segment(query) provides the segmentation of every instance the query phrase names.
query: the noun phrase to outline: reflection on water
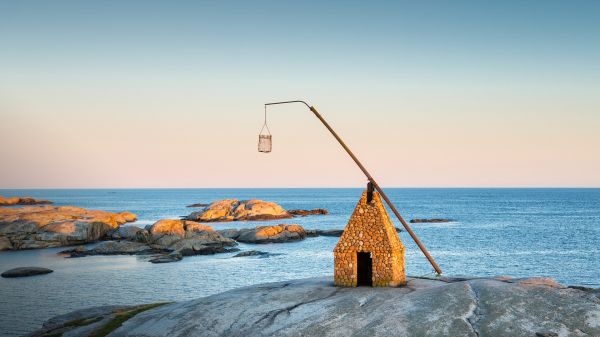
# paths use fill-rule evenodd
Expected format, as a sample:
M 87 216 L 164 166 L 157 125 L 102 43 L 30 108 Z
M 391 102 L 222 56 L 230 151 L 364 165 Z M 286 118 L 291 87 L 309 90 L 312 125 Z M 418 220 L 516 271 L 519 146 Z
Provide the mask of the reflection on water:
M 447 275 L 476 275 L 551 276 L 564 283 L 600 287 L 600 189 L 390 189 L 388 193 L 406 219 L 442 217 L 457 219 L 455 223 L 417 224 L 411 225 Z M 56 270 L 48 275 L 16 279 L 0 279 L 0 334 L 11 336 L 30 332 L 50 317 L 85 307 L 110 304 L 130 304 L 191 299 L 246 285 L 305 277 L 331 275 L 333 270 L 333 248 L 338 238 L 318 237 L 294 243 L 259 245 L 239 245 L 242 250 L 255 249 L 284 254 L 267 258 L 250 257 L 230 258 L 233 254 L 187 257 L 182 261 L 169 264 L 152 264 L 147 262 L 148 257 L 122 256 L 63 258 L 55 253 L 65 248 L 0 253 L 0 271 L 20 266 L 41 266 Z M 289 209 L 327 208 L 331 214 L 326 216 L 311 216 L 273 222 L 294 222 L 309 228 L 343 228 L 361 192 L 357 189 L 235 189 L 204 190 L 185 189 L 181 190 L 62 190 L 0 191 L 0 195 L 27 195 L 54 200 L 59 204 L 114 211 L 128 210 L 138 214 L 140 220 L 136 224 L 142 226 L 163 218 L 176 218 L 194 211 L 187 204 L 233 197 L 243 199 L 257 198 L 274 201 Z M 431 268 L 405 232 L 400 235 L 407 248 L 407 267 L 409 275 L 431 274 Z M 223 228 L 263 225 L 269 222 L 232 222 L 213 226 Z

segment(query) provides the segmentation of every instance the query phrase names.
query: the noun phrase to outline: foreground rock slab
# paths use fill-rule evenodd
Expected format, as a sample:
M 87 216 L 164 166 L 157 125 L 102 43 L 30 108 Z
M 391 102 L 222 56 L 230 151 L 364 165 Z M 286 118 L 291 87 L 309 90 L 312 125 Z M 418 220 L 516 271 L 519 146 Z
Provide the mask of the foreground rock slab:
M 54 247 L 74 245 L 98 241 L 106 237 L 107 233 L 123 224 L 137 220 L 135 214 L 128 212 L 114 213 L 98 210 L 91 210 L 70 206 L 27 206 L 15 208 L 0 208 L 0 250 L 12 249 L 16 250 Z
M 8 278 L 25 277 L 39 275 L 47 274 L 53 272 L 53 270 L 45 268 L 39 267 L 22 267 L 18 268 L 11 269 L 2 273 L 0 277 Z
M 78 336 L 105 336 L 120 326 L 122 322 L 144 311 L 164 305 L 165 303 L 150 304 L 134 306 L 104 306 L 86 310 L 82 310 L 55 317 L 44 323 L 41 329 L 29 335 L 33 337 L 50 336 Z
M 400 288 L 335 288 L 331 278 L 314 278 L 246 287 L 199 299 L 165 305 L 136 315 L 110 334 L 110 336 L 398 336 L 498 337 L 502 336 L 531 337 L 541 333 L 548 335 L 554 333 L 563 337 L 588 336 L 600 336 L 600 300 L 596 292 L 568 288 L 548 279 L 430 279 L 408 278 L 408 286 Z

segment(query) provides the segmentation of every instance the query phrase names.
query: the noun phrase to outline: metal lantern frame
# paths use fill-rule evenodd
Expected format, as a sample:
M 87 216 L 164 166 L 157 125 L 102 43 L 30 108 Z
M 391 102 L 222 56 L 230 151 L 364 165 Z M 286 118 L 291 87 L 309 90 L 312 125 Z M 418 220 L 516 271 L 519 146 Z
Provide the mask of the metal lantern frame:
M 296 100 L 292 101 L 286 101 L 267 103 L 265 105 L 265 122 L 262 129 L 267 128 L 267 134 L 263 134 L 263 129 L 259 137 L 259 152 L 271 152 L 271 136 L 266 123 L 266 106 L 293 103 L 301 103 L 307 106 L 310 111 L 316 116 L 329 131 L 363 172 L 374 189 L 379 192 L 380 195 L 386 203 L 420 249 L 432 266 L 437 274 L 442 274 L 442 271 L 427 250 L 407 223 L 375 180 L 349 148 L 329 124 L 314 107 L 301 100 Z M 261 151 L 261 140 L 264 140 L 268 147 L 268 151 Z M 260 138 L 264 136 L 266 138 Z

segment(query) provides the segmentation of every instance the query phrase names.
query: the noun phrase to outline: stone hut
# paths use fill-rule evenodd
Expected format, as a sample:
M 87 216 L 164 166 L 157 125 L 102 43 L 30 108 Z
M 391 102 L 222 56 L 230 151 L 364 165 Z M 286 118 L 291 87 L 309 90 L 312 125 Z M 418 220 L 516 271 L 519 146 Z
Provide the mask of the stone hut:
M 404 251 L 405 249 L 393 224 L 390 219 L 378 193 L 372 190 L 372 186 L 364 191 L 339 241 L 334 249 L 334 285 L 351 287 L 362 286 L 376 286 L 380 287 L 406 285 Z

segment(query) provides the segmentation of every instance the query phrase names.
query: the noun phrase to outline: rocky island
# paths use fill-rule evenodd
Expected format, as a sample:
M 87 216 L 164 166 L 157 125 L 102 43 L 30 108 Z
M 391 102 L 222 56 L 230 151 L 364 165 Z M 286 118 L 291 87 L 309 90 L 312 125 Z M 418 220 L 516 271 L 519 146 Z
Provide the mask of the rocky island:
M 39 199 L 35 199 L 30 197 L 6 197 L 0 196 L 0 206 L 4 206 L 27 205 L 33 205 L 52 204 L 52 202 L 48 200 Z
M 110 230 L 117 228 L 121 225 L 136 220 L 136 215 L 129 212 L 114 213 L 97 210 L 91 210 L 70 206 L 26 206 L 14 208 L 0 208 L 0 251 L 7 250 L 33 249 L 74 245 L 93 242 L 103 239 Z
M 207 205 L 200 211 L 193 212 L 183 218 L 190 220 L 204 222 L 250 221 L 263 220 L 286 219 L 296 216 L 319 215 L 324 215 L 328 214 L 328 210 L 322 209 L 304 210 L 298 209 L 288 211 L 276 203 L 255 199 L 249 200 L 226 199 L 219 200 Z M 187 207 L 199 207 L 205 204 L 195 204 Z
M 164 219 L 145 229 L 134 226 L 121 226 L 138 218 L 135 214 L 128 212 L 113 213 L 99 210 L 92 210 L 71 206 L 31 206 L 0 209 L 0 250 L 15 250 L 45 248 L 76 245 L 105 240 L 125 240 L 149 245 L 147 249 L 138 245 L 124 243 L 101 246 L 96 250 L 83 252 L 80 248 L 71 252 L 74 257 L 101 253 L 108 254 L 107 248 L 114 248 L 114 254 L 147 252 L 168 249 L 175 251 L 188 249 L 193 246 L 192 250 L 199 252 L 218 251 L 228 251 L 217 247 L 225 244 L 224 238 L 211 227 L 195 221 L 210 222 L 252 220 L 266 220 L 290 218 L 296 215 L 303 216 L 311 214 L 327 214 L 326 210 L 321 209 L 311 210 L 294 210 L 290 213 L 276 203 L 254 199 L 246 201 L 240 201 L 236 199 L 227 199 L 213 202 L 200 211 L 192 213 L 183 220 L 174 220 Z M 307 235 L 302 227 L 291 225 L 277 225 L 290 227 L 282 231 L 275 227 L 264 226 L 258 236 L 251 237 L 256 230 L 239 229 L 237 237 L 242 237 L 241 242 L 281 242 L 299 239 L 304 239 Z M 19 202 L 30 204 L 39 203 L 44 204 L 50 201 L 16 197 L 12 198 L 0 198 L 0 203 L 15 205 Z M 260 236 L 265 233 L 279 230 L 277 239 L 271 238 L 266 241 Z M 200 239 L 202 247 L 198 246 L 199 235 L 204 237 Z M 230 229 L 227 233 L 231 237 L 234 232 Z M 315 232 L 308 236 L 317 236 Z M 179 242 L 177 247 L 173 246 Z M 208 249 L 207 244 L 212 248 Z
M 0 209 L 0 250 L 18 250 L 80 245 L 100 241 L 104 241 L 90 249 L 80 246 L 60 252 L 71 257 L 81 257 L 93 255 L 152 255 L 150 262 L 159 263 L 180 261 L 184 256 L 214 254 L 237 251 L 237 242 L 258 244 L 263 243 L 278 243 L 301 240 L 307 237 L 324 236 L 340 236 L 343 230 L 307 230 L 296 224 L 282 224 L 252 228 L 230 229 L 215 231 L 212 227 L 189 219 L 197 219 L 208 222 L 271 219 L 286 218 L 316 214 L 328 214 L 325 209 L 286 211 L 276 203 L 258 200 L 240 201 L 236 199 L 227 199 L 214 202 L 199 212 L 195 212 L 183 220 L 164 219 L 144 228 L 124 224 L 135 221 L 138 216 L 129 212 L 114 213 L 97 210 L 89 210 L 72 206 L 31 206 Z
M 283 219 L 293 217 L 282 207 L 274 202 L 270 202 L 254 199 L 245 201 L 241 201 L 236 199 L 225 199 L 211 203 L 200 211 L 194 212 L 184 218 L 188 220 L 207 222 L 248 221 L 262 220 Z
M 71 257 L 80 257 L 94 255 L 158 255 L 149 262 L 160 263 L 180 261 L 184 256 L 203 255 L 236 251 L 236 248 L 230 248 L 238 245 L 235 241 L 220 234 L 211 227 L 196 222 L 184 220 L 162 219 L 144 229 L 132 226 L 123 226 L 109 232 L 106 237 L 113 240 L 103 242 L 88 251 L 85 247 L 79 247 L 59 253 L 67 254 Z
M 334 287 L 331 277 L 324 277 L 257 285 L 237 289 L 206 297 L 178 303 L 104 307 L 81 310 L 51 319 L 30 336 L 51 336 L 63 334 L 71 336 L 96 336 L 99 331 L 108 336 L 373 336 L 500 337 L 600 336 L 600 290 L 594 289 L 565 287 L 551 279 L 541 278 L 514 279 L 506 277 L 490 278 L 408 278 L 407 286 L 396 288 L 373 288 L 369 287 L 349 288 Z
M 324 236 L 340 236 L 343 230 L 312 230 L 306 231 L 303 227 L 296 224 L 283 224 L 250 228 L 215 230 L 210 226 L 187 220 L 178 220 L 164 219 L 144 229 L 132 226 L 123 226 L 108 232 L 106 238 L 110 240 L 101 243 L 89 250 L 82 246 L 60 252 L 59 254 L 66 254 L 72 257 L 79 257 L 95 255 L 158 255 L 149 262 L 158 263 L 175 262 L 181 260 L 184 256 L 201 255 L 232 252 L 239 250 L 235 246 L 240 242 L 253 244 L 280 243 L 303 240 L 307 237 Z M 247 256 L 245 253 L 238 256 Z

